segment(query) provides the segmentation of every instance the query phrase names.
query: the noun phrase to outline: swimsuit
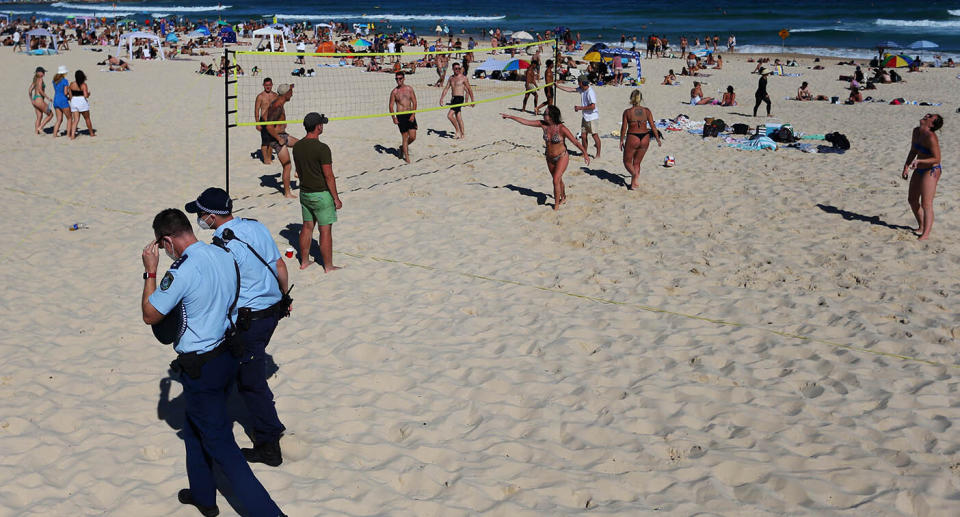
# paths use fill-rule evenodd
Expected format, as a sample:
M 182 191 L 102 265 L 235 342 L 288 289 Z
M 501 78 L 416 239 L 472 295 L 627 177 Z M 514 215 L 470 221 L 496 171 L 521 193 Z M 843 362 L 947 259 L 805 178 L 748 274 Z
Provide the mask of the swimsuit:
M 285 131 L 278 134 L 279 139 L 273 139 L 269 144 L 273 150 L 279 154 L 283 148 L 287 145 L 289 135 Z
M 463 104 L 465 100 L 464 96 L 451 96 L 451 105 Z M 460 113 L 462 106 L 457 106 L 450 109 L 455 113 Z
M 929 171 L 930 175 L 934 177 L 942 172 L 942 166 L 938 164 L 928 168 L 916 168 L 915 171 L 920 174 L 925 173 Z M 916 143 L 912 144 L 912 148 L 916 151 L 921 154 L 931 155 L 932 153 L 926 147 Z
M 563 143 L 564 139 L 563 135 L 560 134 L 559 126 L 555 126 L 558 130 L 551 132 L 548 127 L 543 127 L 543 139 L 548 144 L 559 144 Z M 565 147 L 562 151 L 552 156 L 545 152 L 545 156 L 548 162 L 552 164 L 557 163 L 561 157 L 568 153 Z
M 654 136 L 654 133 L 652 129 L 650 129 L 645 132 L 627 132 L 628 137 L 629 135 L 635 136 L 641 139 L 641 143 L 644 138 Z M 628 117 L 627 121 L 628 123 L 628 128 L 630 123 L 635 123 L 639 126 L 644 120 L 632 120 Z
M 407 131 L 419 129 L 416 120 L 411 120 L 412 114 L 399 114 L 396 115 L 398 122 L 398 128 L 401 133 L 406 133 Z

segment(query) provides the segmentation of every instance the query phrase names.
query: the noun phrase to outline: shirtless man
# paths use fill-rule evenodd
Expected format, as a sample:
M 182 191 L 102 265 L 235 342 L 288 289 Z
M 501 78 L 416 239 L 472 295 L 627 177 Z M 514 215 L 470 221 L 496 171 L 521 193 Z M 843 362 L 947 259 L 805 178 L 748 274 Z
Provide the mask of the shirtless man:
M 454 62 L 453 67 L 453 76 L 449 79 L 440 96 L 440 105 L 444 106 L 444 99 L 448 90 L 451 90 L 451 104 L 456 105 L 464 103 L 465 98 L 464 93 L 468 94 L 470 98 L 470 102 L 474 102 L 474 94 L 467 78 L 463 73 L 462 64 Z M 465 130 L 461 114 L 461 107 L 457 106 L 450 109 L 447 117 L 455 128 L 455 139 L 463 139 L 465 136 Z M 471 103 L 471 107 L 476 106 Z
M 264 130 L 271 136 L 270 146 L 277 154 L 282 166 L 282 173 L 283 193 L 285 197 L 290 198 L 297 197 L 291 193 L 291 159 L 288 147 L 292 147 L 299 140 L 285 133 L 286 124 L 270 124 L 264 126 Z M 293 97 L 293 84 L 280 84 L 277 89 L 277 96 L 268 106 L 265 113 L 264 121 L 281 121 L 286 120 L 284 105 Z
M 388 103 L 389 113 L 417 110 L 417 100 L 413 88 L 405 84 L 405 73 L 401 71 L 394 74 L 397 85 L 391 92 Z M 410 164 L 408 146 L 414 142 L 416 138 L 417 123 L 415 117 L 415 113 L 393 115 L 393 123 L 398 126 L 402 139 L 401 148 L 402 158 Z
M 535 115 L 539 115 L 538 102 L 539 97 L 536 90 L 539 73 L 539 61 L 533 61 L 527 69 L 525 75 L 525 90 L 528 92 L 524 94 L 521 111 L 525 112 L 528 99 L 532 94 Z M 531 92 L 528 90 L 535 90 Z
M 272 79 L 268 77 L 263 80 L 263 91 L 256 96 L 255 103 L 254 120 L 257 122 L 262 122 L 265 116 L 266 110 L 277 97 L 276 93 L 272 91 Z M 272 152 L 270 148 L 270 144 L 273 138 L 269 132 L 264 129 L 268 126 L 256 125 L 255 129 L 261 133 L 261 162 L 269 166 L 272 162 Z
M 437 82 L 434 86 L 438 87 L 443 86 L 446 77 L 447 69 L 449 61 L 449 56 L 446 54 L 438 54 L 436 58 L 436 71 L 439 78 Z

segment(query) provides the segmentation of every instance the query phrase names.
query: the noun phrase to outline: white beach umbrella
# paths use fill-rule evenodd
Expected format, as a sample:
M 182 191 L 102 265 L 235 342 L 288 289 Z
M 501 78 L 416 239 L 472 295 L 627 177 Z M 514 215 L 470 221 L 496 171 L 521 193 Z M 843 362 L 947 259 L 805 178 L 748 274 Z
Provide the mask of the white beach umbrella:
M 518 40 L 527 40 L 531 41 L 535 39 L 532 35 L 525 31 L 520 31 L 512 33 L 511 37 Z

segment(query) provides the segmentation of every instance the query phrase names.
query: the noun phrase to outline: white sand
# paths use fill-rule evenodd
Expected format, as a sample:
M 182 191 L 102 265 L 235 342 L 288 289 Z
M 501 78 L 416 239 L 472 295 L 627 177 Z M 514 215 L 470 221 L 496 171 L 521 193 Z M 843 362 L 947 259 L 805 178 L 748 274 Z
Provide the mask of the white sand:
M 807 79 L 815 93 L 844 95 L 837 76 L 853 67 L 810 71 L 804 58 L 801 78 L 770 78 L 775 118 L 808 133 L 842 131 L 854 147 L 844 155 L 736 151 L 685 133 L 671 135 L 644 160 L 640 192 L 627 192 L 616 139 L 605 138 L 603 156 L 587 168 L 574 156 L 565 178 L 570 202 L 557 213 L 536 201 L 551 193 L 539 131 L 500 119 L 498 112 L 520 105 L 519 98 L 464 111 L 468 138 L 456 143 L 425 130 L 451 130 L 443 112 L 422 113 L 412 166 L 373 149 L 400 142 L 388 119 L 329 124 L 323 139 L 331 145 L 344 207 L 334 228 L 335 262 L 346 269 L 327 276 L 316 265 L 301 273 L 290 260 L 295 316 L 282 322 L 269 349 L 280 369 L 270 380 L 287 433 L 282 467 L 253 469 L 286 514 L 299 515 L 550 515 L 591 513 L 636 515 L 952 515 L 960 495 L 960 435 L 957 430 L 958 266 L 955 127 L 960 93 L 955 70 L 932 70 L 865 94 L 944 102 L 939 107 L 784 102 Z M 186 482 L 183 447 L 171 425 L 179 425 L 180 387 L 173 381 L 169 404 L 159 393 L 173 351 L 156 343 L 140 319 L 140 249 L 152 237 L 150 222 L 160 208 L 182 206 L 204 188 L 223 183 L 222 81 L 193 74 L 197 61 L 136 63 L 132 73 L 97 73 L 102 55 L 79 49 L 58 57 L 30 58 L 7 52 L 0 55 L 4 75 L 0 105 L 6 115 L 1 280 L 3 370 L 0 374 L 0 515 L 195 515 L 174 499 Z M 58 139 L 30 134 L 34 116 L 24 93 L 37 63 L 52 71 L 61 63 L 88 71 L 96 138 Z M 904 227 L 914 225 L 900 173 L 912 129 L 924 112 L 944 114 L 943 164 L 932 239 L 921 243 Z M 260 177 L 280 173 L 248 158 L 260 138 L 251 128 L 232 129 L 231 190 L 240 214 L 264 221 L 284 250 L 300 226 L 299 204 L 262 185 Z M 685 114 L 748 122 L 756 79 L 744 57 L 727 56 L 727 68 L 705 79 L 707 96 L 733 83 L 742 105 L 734 108 L 684 106 L 691 79 L 678 88 L 655 84 L 677 60 L 644 60 L 646 103 L 658 118 Z M 599 88 L 602 132 L 617 130 L 630 88 Z M 558 94 L 567 126 L 577 132 L 576 94 Z M 665 153 L 678 157 L 674 170 L 658 166 Z M 68 223 L 87 222 L 91 230 L 67 232 Z M 241 447 L 250 444 L 239 425 L 234 428 Z M 221 496 L 222 515 L 235 513 Z

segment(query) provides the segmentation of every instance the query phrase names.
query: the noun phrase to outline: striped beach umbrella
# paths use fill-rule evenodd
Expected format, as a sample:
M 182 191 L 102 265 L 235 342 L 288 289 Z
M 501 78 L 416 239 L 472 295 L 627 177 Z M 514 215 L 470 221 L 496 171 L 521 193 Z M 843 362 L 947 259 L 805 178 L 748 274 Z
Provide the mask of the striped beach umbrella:
M 907 56 L 901 55 L 889 55 L 882 60 L 881 66 L 888 68 L 897 68 L 908 67 L 913 64 L 913 60 Z

